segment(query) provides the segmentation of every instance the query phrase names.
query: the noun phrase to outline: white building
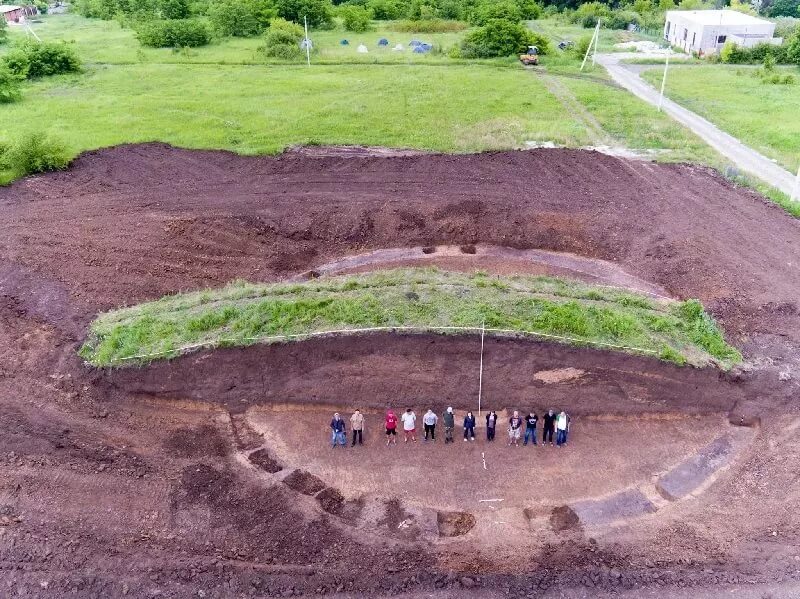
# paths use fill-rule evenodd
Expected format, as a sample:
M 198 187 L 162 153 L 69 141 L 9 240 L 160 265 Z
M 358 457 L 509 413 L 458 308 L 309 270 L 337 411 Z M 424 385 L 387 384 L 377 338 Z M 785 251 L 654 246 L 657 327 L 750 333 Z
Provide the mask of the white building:
M 729 40 L 743 47 L 751 47 L 760 43 L 781 44 L 782 38 L 773 38 L 775 23 L 732 10 L 713 10 L 679 11 L 667 11 L 664 32 L 664 37 L 670 44 L 681 48 L 688 53 L 695 52 L 702 54 L 715 53 Z

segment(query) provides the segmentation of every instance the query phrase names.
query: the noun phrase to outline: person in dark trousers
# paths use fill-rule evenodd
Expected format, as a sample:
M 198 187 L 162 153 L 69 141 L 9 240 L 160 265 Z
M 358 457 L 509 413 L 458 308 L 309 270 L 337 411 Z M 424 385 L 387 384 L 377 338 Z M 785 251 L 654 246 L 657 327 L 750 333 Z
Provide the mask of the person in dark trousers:
M 496 426 L 498 418 L 495 411 L 490 411 L 486 417 L 486 427 L 487 441 L 494 441 L 495 438 Z
M 355 446 L 357 441 L 359 445 L 363 445 L 363 439 L 364 417 L 360 410 L 356 409 L 350 419 L 352 434 L 352 446 Z
M 543 424 L 543 446 L 547 444 L 548 439 L 552 447 L 553 444 L 556 418 L 556 416 L 551 408 L 544 417 Z
M 476 421 L 475 417 L 471 411 L 466 414 L 463 422 L 464 432 L 464 441 L 475 441 L 475 431 Z
M 345 448 L 346 445 L 346 438 L 345 423 L 343 419 L 341 418 L 339 413 L 335 413 L 330 425 L 332 432 L 332 448 L 335 448 L 338 444 Z
M 536 430 L 537 425 L 538 421 L 538 417 L 535 412 L 530 412 L 526 419 L 525 418 L 526 427 L 523 445 L 527 445 L 529 441 L 532 441 L 532 445 L 537 445 Z
M 454 419 L 454 413 L 452 407 L 448 407 L 444 413 L 443 418 L 445 434 L 445 444 L 453 442 Z
M 424 434 L 424 441 L 427 442 L 430 433 L 431 441 L 435 441 L 435 429 L 438 418 L 431 408 L 423 415 Z

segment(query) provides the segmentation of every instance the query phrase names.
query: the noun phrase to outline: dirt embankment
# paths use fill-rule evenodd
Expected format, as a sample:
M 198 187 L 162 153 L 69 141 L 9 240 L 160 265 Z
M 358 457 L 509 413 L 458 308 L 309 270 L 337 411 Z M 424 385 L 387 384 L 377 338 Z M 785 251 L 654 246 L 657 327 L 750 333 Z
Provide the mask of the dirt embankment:
M 404 409 L 408 404 L 417 409 L 434 405 L 439 411 L 450 405 L 460 409 L 474 408 L 478 392 L 480 338 L 475 336 L 403 335 L 376 334 L 363 336 L 319 338 L 299 343 L 230 348 L 195 353 L 170 361 L 155 361 L 149 367 L 101 370 L 96 383 L 132 394 L 146 394 L 175 399 L 186 398 L 222 404 L 236 413 L 256 404 L 311 403 L 348 407 Z M 483 408 L 534 409 L 565 408 L 573 414 L 628 414 L 679 411 L 694 413 L 727 412 L 745 395 L 743 389 L 713 369 L 680 368 L 654 359 L 527 340 L 488 338 L 484 349 Z M 551 378 L 536 373 L 558 372 L 569 365 L 574 371 L 568 380 L 548 382 Z
M 688 165 L 661 165 L 575 150 L 540 150 L 456 156 L 432 155 L 381 157 L 305 156 L 301 154 L 251 158 L 220 152 L 179 150 L 160 144 L 144 144 L 86 153 L 67 172 L 26 179 L 0 190 L 0 263 L 63 285 L 75 303 L 93 311 L 150 299 L 179 290 L 218 285 L 233 279 L 274 280 L 365 249 L 432 244 L 486 244 L 563 251 L 619 262 L 632 274 L 661 286 L 678 297 L 700 297 L 731 331 L 776 331 L 799 339 L 797 291 L 800 286 L 800 223 L 772 204 L 730 184 L 707 169 Z M 9 276 L 4 291 L 13 295 L 23 289 Z

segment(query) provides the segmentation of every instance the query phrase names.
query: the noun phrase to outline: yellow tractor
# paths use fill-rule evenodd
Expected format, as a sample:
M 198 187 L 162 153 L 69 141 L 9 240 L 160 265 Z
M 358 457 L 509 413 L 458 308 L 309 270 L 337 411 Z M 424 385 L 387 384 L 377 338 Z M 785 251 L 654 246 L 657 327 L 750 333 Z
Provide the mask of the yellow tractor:
M 528 46 L 527 52 L 519 55 L 519 59 L 523 65 L 528 66 L 534 66 L 538 65 L 538 46 Z

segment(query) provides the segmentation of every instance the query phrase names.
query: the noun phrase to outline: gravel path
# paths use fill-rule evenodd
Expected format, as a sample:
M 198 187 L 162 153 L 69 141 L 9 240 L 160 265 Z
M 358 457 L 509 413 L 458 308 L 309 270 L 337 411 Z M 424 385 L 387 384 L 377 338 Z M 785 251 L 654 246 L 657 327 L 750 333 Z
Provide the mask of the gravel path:
M 681 106 L 665 97 L 662 106 L 663 111 L 682 124 L 690 129 L 739 168 L 791 196 L 796 184 L 794 175 L 732 136 L 724 132 L 707 120 Z M 638 97 L 655 106 L 659 103 L 659 91 L 644 81 L 636 70 L 622 63 L 622 60 L 641 57 L 641 55 L 625 53 L 597 54 L 597 62 L 604 66 L 614 80 Z

